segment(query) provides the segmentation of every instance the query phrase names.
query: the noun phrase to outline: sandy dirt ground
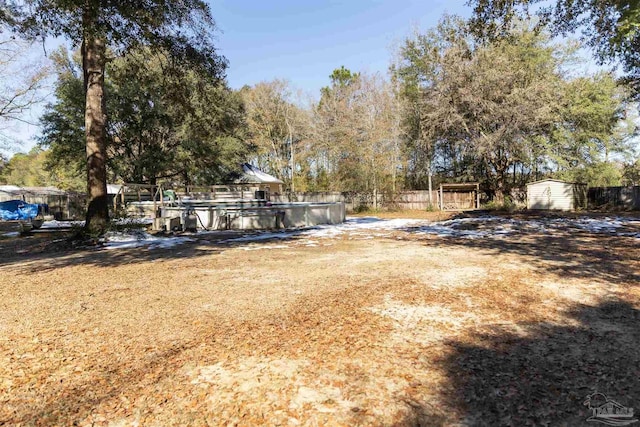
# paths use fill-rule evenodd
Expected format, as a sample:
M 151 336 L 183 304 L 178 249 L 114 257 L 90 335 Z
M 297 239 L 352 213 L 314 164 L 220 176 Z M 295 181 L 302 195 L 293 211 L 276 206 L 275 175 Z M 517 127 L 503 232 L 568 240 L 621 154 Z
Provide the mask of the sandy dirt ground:
M 385 219 L 353 218 L 344 226 L 299 232 L 251 235 L 235 233 L 197 235 L 171 247 L 69 249 L 57 236 L 7 237 L 0 240 L 0 425 L 15 426 L 325 426 L 583 426 L 592 412 L 586 397 L 597 391 L 620 404 L 640 410 L 640 219 L 599 215 L 572 217 L 507 216 L 469 217 L 398 213 L 384 215 Z

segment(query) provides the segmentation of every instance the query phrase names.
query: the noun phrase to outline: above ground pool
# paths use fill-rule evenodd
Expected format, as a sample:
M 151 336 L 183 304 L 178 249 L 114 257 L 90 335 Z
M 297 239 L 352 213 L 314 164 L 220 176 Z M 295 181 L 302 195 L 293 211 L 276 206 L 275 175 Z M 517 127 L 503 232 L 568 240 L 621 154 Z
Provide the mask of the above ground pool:
M 310 203 L 306 202 L 292 203 L 270 203 L 263 200 L 200 200 L 192 199 L 160 205 L 156 203 L 155 207 L 157 211 L 154 216 L 156 220 L 153 228 L 171 230 L 178 226 L 184 229 L 211 230 L 226 230 L 275 229 L 307 227 L 323 224 L 336 224 L 344 222 L 346 215 L 345 206 L 343 202 L 327 203 Z M 153 202 L 131 202 L 128 210 L 149 213 L 149 207 L 153 212 Z

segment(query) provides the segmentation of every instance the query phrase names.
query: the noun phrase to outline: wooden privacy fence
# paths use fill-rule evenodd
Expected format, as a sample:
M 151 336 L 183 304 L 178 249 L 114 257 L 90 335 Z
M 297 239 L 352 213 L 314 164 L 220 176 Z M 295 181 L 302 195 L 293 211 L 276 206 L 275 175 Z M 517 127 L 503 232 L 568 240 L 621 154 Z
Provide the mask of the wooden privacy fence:
M 389 201 L 392 206 L 394 205 L 401 210 L 417 210 L 436 209 L 438 206 L 438 191 L 434 190 L 431 193 L 431 198 L 429 198 L 429 190 L 416 190 L 414 191 L 405 191 L 398 193 Z
M 629 209 L 640 210 L 640 186 L 633 186 L 625 187 L 617 186 L 615 187 L 595 187 L 589 188 L 587 193 L 588 205 L 589 208 L 608 208 Z
M 372 193 L 342 192 L 298 192 L 276 196 L 272 201 L 281 202 L 344 202 L 347 210 L 351 212 L 373 207 L 375 206 L 403 210 L 423 210 L 432 209 L 455 210 L 476 209 L 479 201 L 476 184 L 472 184 L 473 189 L 463 188 L 459 189 L 447 188 L 443 191 L 433 190 L 430 199 L 428 190 L 403 191 L 393 194 L 378 194 L 375 205 Z
M 291 203 L 289 202 L 344 203 L 346 210 L 351 212 L 374 208 L 406 210 L 427 210 L 431 209 L 452 210 L 466 210 L 479 208 L 479 192 L 477 183 L 464 183 L 462 184 L 444 184 L 437 190 L 430 191 L 424 190 L 403 191 L 396 193 L 379 193 L 375 195 L 370 192 L 297 192 L 281 194 L 273 193 L 266 199 L 272 202 Z M 179 199 L 187 196 L 193 199 L 225 200 L 230 199 L 254 199 L 261 188 L 251 185 L 237 185 L 194 187 L 189 187 L 181 191 L 185 187 L 176 187 L 174 191 L 171 186 L 160 186 L 136 184 L 113 185 L 114 190 L 111 194 L 113 207 L 116 211 L 134 204 L 140 209 L 143 204 L 146 210 L 155 212 L 157 208 L 165 203 L 167 190 L 173 190 L 173 194 Z

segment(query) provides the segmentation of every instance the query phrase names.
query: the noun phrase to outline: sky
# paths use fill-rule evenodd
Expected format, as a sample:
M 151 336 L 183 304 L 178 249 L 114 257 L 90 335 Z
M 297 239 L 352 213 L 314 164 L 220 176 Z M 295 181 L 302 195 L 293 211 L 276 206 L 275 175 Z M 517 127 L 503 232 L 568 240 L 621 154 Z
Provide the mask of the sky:
M 218 44 L 220 51 L 230 62 L 227 72 L 229 84 L 235 88 L 277 78 L 289 80 L 294 87 L 316 95 L 322 87 L 328 85 L 331 72 L 342 65 L 354 71 L 379 72 L 386 73 L 395 47 L 416 28 L 424 30 L 435 26 L 444 13 L 455 14 L 469 17 L 471 10 L 463 0 L 437 1 L 398 0 L 274 0 L 270 1 L 223 0 L 209 2 L 220 30 Z
M 377 72 L 386 73 L 395 47 L 415 29 L 427 29 L 435 26 L 444 13 L 470 16 L 471 8 L 465 5 L 465 0 L 434 1 L 399 0 L 209 0 L 209 4 L 218 27 L 217 44 L 220 53 L 228 59 L 227 80 L 233 89 L 277 78 L 288 80 L 292 86 L 312 97 L 318 97 L 320 88 L 329 84 L 329 76 L 333 70 L 343 65 L 353 71 Z M 34 146 L 39 126 L 16 124 L 1 132 L 23 142 L 18 146 L 0 151 L 8 155 L 17 151 L 26 152 Z M 42 107 L 33 109 L 25 119 L 35 123 L 42 112 Z M 56 41 L 49 41 L 46 46 L 49 53 L 55 49 Z

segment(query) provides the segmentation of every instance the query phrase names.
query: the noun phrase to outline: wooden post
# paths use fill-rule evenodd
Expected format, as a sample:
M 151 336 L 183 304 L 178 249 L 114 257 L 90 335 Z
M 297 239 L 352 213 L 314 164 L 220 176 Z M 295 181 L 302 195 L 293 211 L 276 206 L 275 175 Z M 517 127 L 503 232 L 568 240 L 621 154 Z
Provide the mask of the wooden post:
M 440 210 L 443 211 L 444 209 L 443 192 L 443 188 L 442 184 L 440 184 L 439 191 L 439 198 Z
M 373 191 L 373 205 L 374 211 L 377 211 L 378 206 L 377 201 L 377 188 L 374 188 Z
M 479 187 L 479 183 L 477 183 L 476 186 L 476 209 L 480 209 L 480 200 Z
M 309 226 L 309 204 L 305 205 L 304 215 L 305 221 L 305 226 Z

